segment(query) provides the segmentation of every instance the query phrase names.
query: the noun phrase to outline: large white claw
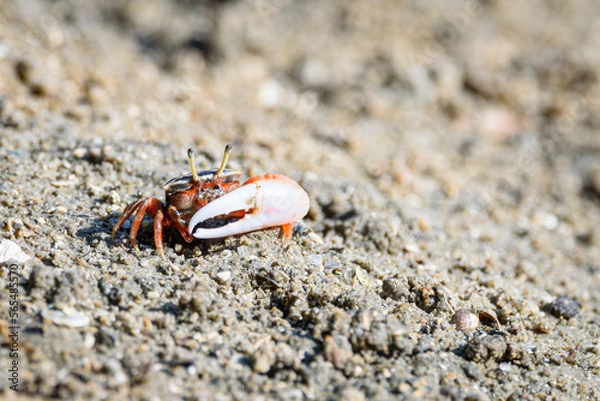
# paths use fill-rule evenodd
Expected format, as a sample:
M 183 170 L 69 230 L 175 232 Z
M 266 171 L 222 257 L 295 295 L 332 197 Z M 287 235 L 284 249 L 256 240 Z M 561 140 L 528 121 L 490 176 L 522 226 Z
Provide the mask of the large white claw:
M 245 233 L 270 227 L 283 226 L 295 223 L 306 215 L 310 206 L 308 194 L 296 182 L 289 178 L 281 175 L 269 175 L 256 179 L 252 179 L 239 188 L 216 199 L 197 211 L 190 221 L 189 230 L 195 238 L 204 239 L 218 238 Z M 226 225 L 215 228 L 204 228 L 198 227 L 199 224 L 213 218 L 242 210 L 250 213 L 242 218 Z

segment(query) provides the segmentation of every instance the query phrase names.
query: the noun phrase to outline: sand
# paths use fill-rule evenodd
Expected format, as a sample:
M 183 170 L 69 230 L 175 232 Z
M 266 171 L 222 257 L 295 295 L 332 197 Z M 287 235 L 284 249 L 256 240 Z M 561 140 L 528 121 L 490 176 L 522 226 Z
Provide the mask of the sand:
M 538 0 L 519 5 L 501 1 L 217 1 L 28 1 L 2 2 L 0 19 L 0 241 L 14 241 L 30 259 L 2 262 L 0 266 L 0 399 L 137 400 L 340 400 L 437 399 L 478 400 L 599 399 L 600 395 L 600 116 L 598 1 L 580 0 L 563 4 Z M 176 231 L 165 231 L 165 260 L 155 250 L 151 217 L 143 221 L 137 252 L 128 241 L 129 222 L 111 240 L 111 229 L 128 203 L 147 196 L 164 200 L 163 183 L 189 171 L 186 148 L 196 148 L 198 169 L 216 168 L 226 143 L 234 146 L 229 166 L 245 173 L 242 179 L 271 172 L 294 178 L 310 194 L 311 210 L 295 227 L 291 244 L 286 247 L 278 229 L 187 244 Z M 18 367 L 16 385 L 9 380 L 15 360 Z

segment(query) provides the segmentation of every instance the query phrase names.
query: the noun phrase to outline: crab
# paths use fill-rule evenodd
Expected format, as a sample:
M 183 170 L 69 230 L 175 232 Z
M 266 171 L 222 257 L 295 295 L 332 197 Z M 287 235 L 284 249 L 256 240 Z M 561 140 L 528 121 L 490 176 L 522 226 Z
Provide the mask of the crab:
M 193 149 L 188 149 L 188 157 L 191 173 L 171 179 L 165 185 L 165 203 L 154 197 L 140 199 L 127 205 L 121 217 L 111 230 L 113 239 L 126 220 L 133 216 L 129 236 L 134 249 L 139 250 L 136 238 L 144 216 L 148 215 L 154 219 L 154 242 L 159 253 L 164 260 L 163 241 L 163 227 L 174 227 L 189 244 L 194 238 L 203 239 L 221 238 L 273 227 L 281 227 L 288 245 L 291 238 L 293 225 L 307 214 L 310 206 L 308 195 L 301 186 L 289 177 L 279 174 L 269 174 L 253 177 L 241 184 L 238 179 L 243 173 L 234 170 L 226 169 L 232 146 L 226 145 L 220 168 L 196 173 Z

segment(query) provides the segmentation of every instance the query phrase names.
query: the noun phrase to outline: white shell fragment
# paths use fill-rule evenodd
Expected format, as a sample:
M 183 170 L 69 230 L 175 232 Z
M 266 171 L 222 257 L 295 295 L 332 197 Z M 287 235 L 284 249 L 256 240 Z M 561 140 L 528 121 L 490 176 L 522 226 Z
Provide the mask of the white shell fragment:
M 10 260 L 13 260 L 20 263 L 24 263 L 30 259 L 30 256 L 26 254 L 18 244 L 13 241 L 9 240 L 3 240 L 0 244 L 0 263 L 4 263 Z
M 88 326 L 90 323 L 90 318 L 82 312 L 72 309 L 65 309 L 64 311 L 58 310 L 48 309 L 42 311 L 41 314 L 43 318 L 48 320 L 55 324 L 72 328 L 79 328 Z

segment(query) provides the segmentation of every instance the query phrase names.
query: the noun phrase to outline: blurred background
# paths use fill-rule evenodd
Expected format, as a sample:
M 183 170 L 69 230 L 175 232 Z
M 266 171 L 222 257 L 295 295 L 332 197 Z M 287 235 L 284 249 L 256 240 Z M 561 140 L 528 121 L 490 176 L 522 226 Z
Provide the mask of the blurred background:
M 535 1 L 519 6 L 501 1 L 367 1 L 296 2 L 287 0 L 227 1 L 31 1 L 3 3 L 1 28 L 4 110 L 28 102 L 32 113 L 49 106 L 68 123 L 77 122 L 70 133 L 116 141 L 132 138 L 206 147 L 215 152 L 226 142 L 245 144 L 244 153 L 265 168 L 280 166 L 285 160 L 301 169 L 356 179 L 375 179 L 384 191 L 411 177 L 412 169 L 428 170 L 448 180 L 469 162 L 469 171 L 477 171 L 477 161 L 494 164 L 506 179 L 538 167 L 546 170 L 567 162 L 584 179 L 598 168 L 581 159 L 577 164 L 572 158 L 590 158 L 587 148 L 595 143 L 598 56 L 596 51 L 600 35 L 596 17 L 599 6 L 590 1 L 558 2 Z

